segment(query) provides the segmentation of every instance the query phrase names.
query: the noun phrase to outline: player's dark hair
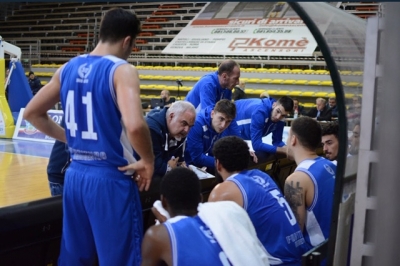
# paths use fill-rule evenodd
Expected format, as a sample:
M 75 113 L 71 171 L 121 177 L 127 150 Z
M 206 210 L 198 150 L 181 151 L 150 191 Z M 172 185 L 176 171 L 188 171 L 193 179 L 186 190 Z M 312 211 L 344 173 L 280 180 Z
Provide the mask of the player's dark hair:
M 177 167 L 166 173 L 161 182 L 160 187 L 160 193 L 168 202 L 172 210 L 176 213 L 184 213 L 187 211 L 196 211 L 198 205 L 201 201 L 201 189 L 200 182 L 196 174 L 190 169 L 181 167 Z
M 236 136 L 228 136 L 220 139 L 214 144 L 213 148 L 213 152 L 214 158 L 219 160 L 222 165 L 228 172 L 241 171 L 247 169 L 249 164 L 249 148 L 247 143 L 242 139 Z
M 309 117 L 304 116 L 296 119 L 292 121 L 291 128 L 292 133 L 297 137 L 302 146 L 311 151 L 315 151 L 321 144 L 322 129 L 319 123 L 315 120 Z

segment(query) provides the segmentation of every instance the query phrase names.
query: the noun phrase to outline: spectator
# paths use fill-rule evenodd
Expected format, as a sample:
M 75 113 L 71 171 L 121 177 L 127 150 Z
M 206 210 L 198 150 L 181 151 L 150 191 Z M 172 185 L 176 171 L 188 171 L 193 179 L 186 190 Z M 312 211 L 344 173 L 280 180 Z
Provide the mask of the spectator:
M 293 98 L 293 117 L 298 117 L 306 114 L 305 109 L 304 111 L 304 106 L 303 106 L 299 104 L 299 100 L 295 98 Z
M 332 113 L 331 114 L 331 109 L 326 106 L 326 100 L 322 98 L 317 98 L 316 101 L 316 107 L 313 107 L 307 114 L 306 112 L 306 116 L 313 118 L 314 120 L 323 121 L 331 121 Z
M 30 71 L 29 73 L 28 82 L 31 89 L 33 95 L 37 95 L 35 94 L 42 88 L 41 81 L 35 76 L 34 72 Z
M 119 8 L 112 8 L 103 15 L 99 31 L 99 42 L 91 53 L 75 57 L 58 69 L 50 80 L 28 104 L 24 112 L 24 118 L 46 135 L 67 143 L 70 149 L 72 161 L 66 172 L 63 199 L 63 227 L 59 265 L 93 265 L 97 256 L 99 265 L 139 265 L 141 261 L 140 245 L 143 231 L 141 206 L 138 191 L 149 188 L 153 174 L 154 160 L 149 129 L 144 119 L 140 99 L 139 76 L 137 70 L 126 61 L 135 45 L 135 39 L 140 31 L 140 21 L 133 12 Z M 47 111 L 60 100 L 65 111 L 65 130 L 48 116 Z M 135 161 L 134 152 L 142 158 L 129 167 L 135 170 L 134 174 L 136 183 L 132 181 L 132 172 L 126 171 L 124 166 Z
M 195 107 L 197 112 L 198 112 L 208 106 L 215 105 L 219 100 L 224 99 L 232 100 L 232 89 L 239 83 L 240 73 L 240 66 L 233 60 L 226 60 L 221 63 L 218 69 L 218 71 L 204 75 L 193 87 L 186 96 L 185 100 L 191 102 Z
M 257 169 L 247 170 L 249 162 L 248 157 L 248 144 L 237 136 L 228 136 L 217 141 L 214 146 L 213 151 L 216 161 L 216 169 L 224 181 L 213 189 L 209 197 L 209 202 L 220 201 L 233 201 L 246 210 L 255 228 L 258 237 L 261 242 L 270 255 L 270 265 L 301 265 L 301 257 L 304 251 L 305 241 L 303 237 L 298 223 L 288 204 L 275 183 L 269 175 Z
M 339 127 L 338 123 L 330 123 L 326 126 L 322 127 L 322 143 L 323 149 L 325 156 L 328 160 L 333 161 L 336 165 L 337 155 L 338 157 L 339 141 Z
M 286 123 L 282 121 L 293 109 L 293 100 L 290 98 L 285 96 L 276 101 L 272 98 L 256 99 L 247 99 L 236 101 L 237 115 L 236 119 L 240 129 L 242 138 L 247 140 L 251 140 L 253 148 L 255 152 L 280 153 L 286 154 L 285 144 L 282 140 L 283 131 Z M 262 138 L 272 132 L 272 145 L 268 144 L 262 142 Z
M 328 100 L 328 108 L 330 108 L 331 109 L 332 117 L 338 117 L 338 112 L 337 108 L 336 99 L 335 97 L 330 97 Z
M 307 246 L 308 250 L 318 245 L 329 237 L 335 180 L 336 166 L 330 161 L 317 155 L 315 150 L 321 145 L 321 127 L 317 121 L 309 117 L 300 117 L 292 122 L 287 142 L 289 158 L 294 159 L 297 165 L 295 171 L 286 179 L 284 191 L 285 197 L 290 205 L 303 233 Z
M 162 90 L 160 96 L 163 102 L 163 107 L 169 107 L 174 101 L 175 103 L 175 99 L 174 97 L 170 97 L 170 92 L 167 90 Z
M 234 89 L 232 96 L 232 98 L 234 101 L 247 98 L 245 91 L 245 82 L 242 80 L 240 80 L 239 85 L 235 86 Z
M 257 238 L 252 224 L 246 212 L 236 204 L 231 202 L 206 203 L 198 205 L 201 201 L 200 186 L 199 179 L 193 171 L 183 168 L 175 168 L 164 176 L 160 186 L 161 194 L 161 204 L 171 218 L 167 220 L 158 212 L 153 210 L 157 218 L 165 223 L 150 227 L 145 234 L 142 246 L 143 260 L 141 266 L 170 265 L 243 265 L 249 263 L 249 265 L 269 265 L 267 255 L 265 250 Z M 231 230 L 235 230 L 235 235 Z
M 352 135 L 349 139 L 350 144 L 349 147 L 349 154 L 352 155 L 357 155 L 359 151 L 359 146 L 360 128 L 360 122 L 358 121 L 354 123 L 356 124 L 355 125 L 352 131 Z

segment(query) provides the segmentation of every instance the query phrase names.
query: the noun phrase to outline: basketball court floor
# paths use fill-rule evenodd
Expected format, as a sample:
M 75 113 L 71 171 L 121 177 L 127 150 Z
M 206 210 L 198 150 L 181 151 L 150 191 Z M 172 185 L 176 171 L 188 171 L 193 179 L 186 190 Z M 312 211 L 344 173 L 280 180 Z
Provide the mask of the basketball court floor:
M 0 208 L 3 207 L 31 201 L 46 198 L 51 196 L 49 191 L 46 171 L 48 160 L 53 144 L 51 143 L 34 142 L 21 140 L 0 139 Z

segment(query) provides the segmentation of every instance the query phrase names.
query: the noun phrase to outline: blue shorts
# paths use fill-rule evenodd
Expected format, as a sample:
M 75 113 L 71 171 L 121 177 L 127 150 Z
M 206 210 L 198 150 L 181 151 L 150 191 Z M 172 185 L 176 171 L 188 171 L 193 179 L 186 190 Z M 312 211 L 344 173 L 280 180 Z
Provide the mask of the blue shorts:
M 64 186 L 63 205 L 63 230 L 60 255 L 58 265 L 93 265 L 97 253 L 99 265 L 140 265 L 141 259 L 141 244 L 143 235 L 142 214 L 138 188 L 130 176 L 123 175 L 117 168 L 95 167 L 72 162 L 66 173 Z

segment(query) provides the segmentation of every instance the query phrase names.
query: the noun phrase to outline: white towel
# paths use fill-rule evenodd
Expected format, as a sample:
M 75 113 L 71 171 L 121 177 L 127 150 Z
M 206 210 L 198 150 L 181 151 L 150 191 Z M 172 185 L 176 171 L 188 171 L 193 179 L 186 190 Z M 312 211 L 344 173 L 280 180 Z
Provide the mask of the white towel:
M 199 204 L 198 209 L 198 215 L 200 218 L 210 229 L 231 263 L 235 266 L 261 265 L 265 265 L 269 266 L 268 253 L 257 237 L 255 229 L 246 211 L 236 203 L 231 201 L 222 201 L 218 202 L 211 202 Z
M 159 213 L 167 218 L 167 220 L 170 219 L 170 215 L 167 211 L 167 210 L 164 209 L 160 200 L 158 200 L 153 203 L 153 206 Z M 156 219 L 156 225 L 160 224 L 159 220 Z

